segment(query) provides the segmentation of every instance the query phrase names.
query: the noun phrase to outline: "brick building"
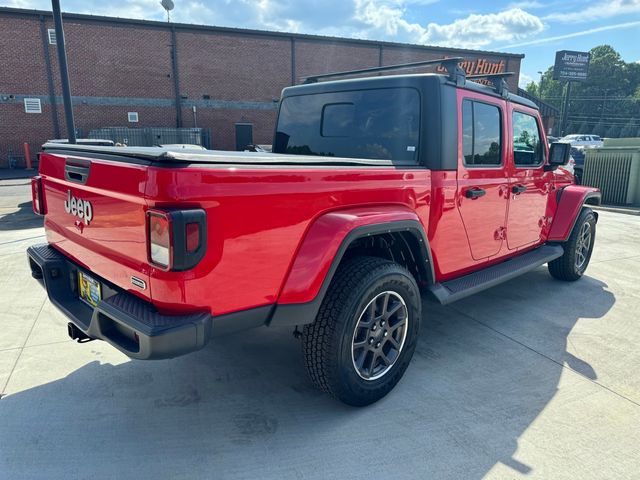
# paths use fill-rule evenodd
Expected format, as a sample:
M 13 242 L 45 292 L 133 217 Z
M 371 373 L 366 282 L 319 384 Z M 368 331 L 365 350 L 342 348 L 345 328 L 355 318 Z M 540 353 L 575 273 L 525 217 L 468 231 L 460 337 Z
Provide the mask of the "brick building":
M 94 128 L 113 126 L 141 127 L 148 126 L 175 127 L 201 127 L 210 129 L 213 149 L 235 149 L 235 123 L 252 123 L 254 143 L 271 143 L 279 96 L 282 88 L 299 82 L 307 75 L 456 56 L 465 57 L 464 68 L 470 73 L 512 71 L 517 74 L 509 80 L 511 90 L 516 91 L 522 55 L 285 33 L 125 19 L 75 14 L 63 14 L 76 126 L 84 136 Z M 66 136 L 53 22 L 50 12 L 0 7 L 0 61 L 3 68 L 0 83 L 0 167 L 7 166 L 8 152 L 22 152 L 22 142 L 30 142 L 31 152 L 37 152 L 44 140 Z M 129 112 L 137 112 L 138 123 L 130 123 Z

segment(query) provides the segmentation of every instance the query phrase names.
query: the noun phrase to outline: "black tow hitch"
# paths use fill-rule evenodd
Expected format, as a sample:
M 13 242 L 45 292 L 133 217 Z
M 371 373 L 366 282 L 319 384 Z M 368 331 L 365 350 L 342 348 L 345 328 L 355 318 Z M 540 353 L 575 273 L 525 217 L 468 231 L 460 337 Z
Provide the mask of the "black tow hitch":
M 68 334 L 71 339 L 75 340 L 79 343 L 85 343 L 91 341 L 95 339 L 88 336 L 83 332 L 75 325 L 73 323 L 69 322 L 67 326 L 68 330 Z

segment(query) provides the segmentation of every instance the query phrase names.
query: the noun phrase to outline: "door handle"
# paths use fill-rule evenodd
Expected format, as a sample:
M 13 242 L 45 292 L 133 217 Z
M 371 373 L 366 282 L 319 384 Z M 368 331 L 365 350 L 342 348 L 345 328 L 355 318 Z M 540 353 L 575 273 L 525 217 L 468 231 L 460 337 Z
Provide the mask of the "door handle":
M 467 198 L 476 199 L 485 195 L 486 191 L 483 189 L 477 187 L 473 187 L 468 189 L 465 191 L 465 197 Z
M 512 188 L 512 193 L 517 194 L 519 194 L 525 192 L 527 189 L 528 188 L 524 185 L 514 185 Z
M 73 162 L 67 161 L 64 169 L 65 179 L 69 181 L 84 184 L 86 184 L 90 171 L 90 162 L 86 162 L 74 161 Z

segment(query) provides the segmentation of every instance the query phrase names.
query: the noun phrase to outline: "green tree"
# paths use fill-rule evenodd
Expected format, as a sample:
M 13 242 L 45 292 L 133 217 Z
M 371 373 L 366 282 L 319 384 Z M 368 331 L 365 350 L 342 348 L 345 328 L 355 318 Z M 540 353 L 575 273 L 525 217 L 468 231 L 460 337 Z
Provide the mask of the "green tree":
M 601 119 L 595 126 L 593 129 L 592 133 L 601 137 L 604 137 L 606 133 L 607 129 L 607 128 L 603 123 Z
M 577 133 L 583 134 L 587 134 L 591 133 L 591 128 L 587 121 L 583 121 L 580 126 Z
M 620 133 L 620 137 L 623 138 L 631 137 L 635 136 L 636 131 L 637 129 L 636 125 L 637 125 L 636 121 L 632 118 L 622 129 Z
M 610 126 L 605 135 L 605 137 L 610 138 L 619 138 L 621 129 L 620 126 L 614 124 Z
M 533 81 L 531 81 L 526 85 L 525 90 L 528 93 L 535 96 L 539 97 L 540 95 L 540 90 L 538 86 L 538 84 Z

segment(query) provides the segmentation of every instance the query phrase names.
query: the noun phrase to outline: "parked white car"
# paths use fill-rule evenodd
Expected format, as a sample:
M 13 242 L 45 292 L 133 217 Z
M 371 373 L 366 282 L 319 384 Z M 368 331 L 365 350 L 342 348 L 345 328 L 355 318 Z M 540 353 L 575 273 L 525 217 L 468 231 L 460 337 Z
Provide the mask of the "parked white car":
M 596 135 L 592 135 L 572 134 L 561 138 L 559 141 L 561 142 L 568 143 L 575 147 L 600 147 L 603 145 L 603 141 L 600 137 Z

